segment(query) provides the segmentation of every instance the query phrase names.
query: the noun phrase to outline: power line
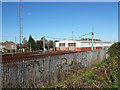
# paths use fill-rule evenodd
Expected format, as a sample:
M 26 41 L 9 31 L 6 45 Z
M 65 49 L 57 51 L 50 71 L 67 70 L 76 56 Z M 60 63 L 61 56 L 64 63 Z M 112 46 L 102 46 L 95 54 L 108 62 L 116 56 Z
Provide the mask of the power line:
M 57 39 L 64 40 L 69 38 L 59 38 L 47 36 L 45 37 L 53 39 Z
M 92 34 L 92 32 L 89 33 L 85 34 L 84 34 L 78 37 L 73 37 L 76 38 L 80 38 L 87 35 Z

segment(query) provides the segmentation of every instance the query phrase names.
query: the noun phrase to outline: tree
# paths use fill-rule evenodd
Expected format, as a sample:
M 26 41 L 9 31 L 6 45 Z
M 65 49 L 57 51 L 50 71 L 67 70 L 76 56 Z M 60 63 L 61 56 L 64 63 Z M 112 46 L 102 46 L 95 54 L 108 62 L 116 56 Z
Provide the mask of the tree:
M 55 40 L 54 42 L 59 42 L 59 40 Z
M 43 38 L 45 37 L 42 37 L 41 40 L 37 40 L 36 43 L 36 50 L 43 50 Z M 48 43 L 47 39 L 45 39 L 45 48 L 48 48 L 47 43 Z
M 50 39 L 48 43 L 49 47 L 49 48 L 53 48 L 54 42 L 51 40 Z
M 36 44 L 36 50 L 43 50 L 43 41 L 41 40 L 38 41 L 37 39 Z
M 27 46 L 27 41 L 25 37 L 24 37 L 22 41 L 23 46 Z
M 29 50 L 31 48 L 32 51 L 35 51 L 35 41 L 30 34 L 29 38 L 28 43 Z

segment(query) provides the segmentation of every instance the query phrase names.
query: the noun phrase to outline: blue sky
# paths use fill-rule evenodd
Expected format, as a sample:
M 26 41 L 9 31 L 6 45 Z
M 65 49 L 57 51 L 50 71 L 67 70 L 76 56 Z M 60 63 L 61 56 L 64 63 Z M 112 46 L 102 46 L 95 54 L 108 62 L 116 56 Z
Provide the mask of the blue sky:
M 28 41 L 29 35 L 31 35 L 35 40 L 39 40 L 43 35 L 51 37 L 62 38 L 71 38 L 72 36 L 72 31 L 74 31 L 74 36 L 77 37 L 90 32 L 92 31 L 92 27 L 94 28 L 95 38 L 98 38 L 102 40 L 103 41 L 117 41 L 118 39 L 118 3 L 112 2 L 69 2 L 30 2 L 22 2 L 22 33 L 23 37 L 26 37 Z M 19 42 L 19 13 L 18 2 L 10 2 L 8 3 L 6 2 L 2 3 L 2 29 L 3 41 L 10 40 L 14 41 L 15 36 L 17 38 L 17 42 Z M 90 38 L 91 36 L 89 35 L 85 37 L 82 38 Z M 46 39 L 50 39 L 52 38 L 48 38 Z

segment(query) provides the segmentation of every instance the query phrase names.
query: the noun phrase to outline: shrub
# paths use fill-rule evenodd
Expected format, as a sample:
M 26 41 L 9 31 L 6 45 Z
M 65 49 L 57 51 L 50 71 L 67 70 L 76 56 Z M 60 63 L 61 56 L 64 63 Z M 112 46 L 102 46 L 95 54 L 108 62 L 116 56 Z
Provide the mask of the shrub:
M 108 50 L 108 54 L 112 57 L 117 57 L 115 56 L 120 57 L 120 42 L 116 42 L 118 43 L 114 43 Z

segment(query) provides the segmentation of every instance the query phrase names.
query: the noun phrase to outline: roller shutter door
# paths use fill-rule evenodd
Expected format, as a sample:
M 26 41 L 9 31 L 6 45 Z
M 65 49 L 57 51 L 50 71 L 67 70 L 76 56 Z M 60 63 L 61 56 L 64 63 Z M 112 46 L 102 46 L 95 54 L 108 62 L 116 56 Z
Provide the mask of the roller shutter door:
M 71 50 L 76 50 L 76 44 L 74 43 L 69 43 L 68 45 L 68 49 Z
M 65 50 L 65 43 L 61 43 L 59 44 L 60 50 Z

